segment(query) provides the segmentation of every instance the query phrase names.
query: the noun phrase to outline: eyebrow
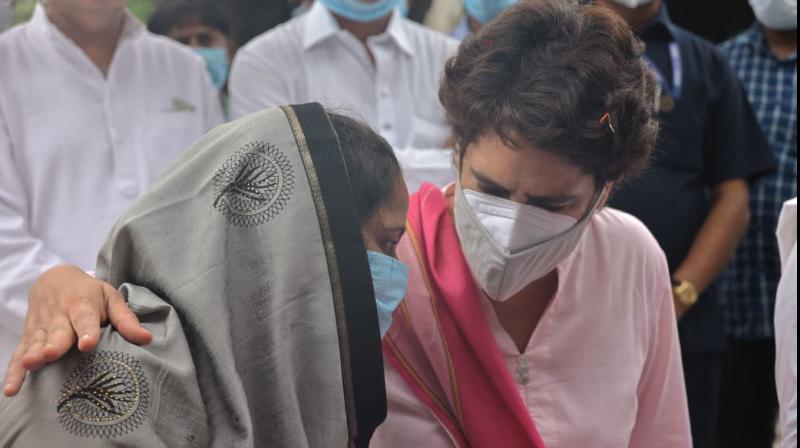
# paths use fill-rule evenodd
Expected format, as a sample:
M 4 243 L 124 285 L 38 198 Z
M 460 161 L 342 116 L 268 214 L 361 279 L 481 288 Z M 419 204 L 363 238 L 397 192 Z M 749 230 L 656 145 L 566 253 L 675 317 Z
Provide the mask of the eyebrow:
M 480 183 L 487 187 L 505 192 L 509 192 L 509 190 L 491 179 L 487 176 L 477 171 L 473 168 L 470 169 L 473 175 L 478 181 Z
M 564 204 L 577 200 L 578 196 L 573 194 L 563 194 L 544 196 L 534 196 L 526 194 L 527 198 L 527 204 L 532 205 L 541 205 Z M 471 168 L 472 173 L 479 183 L 488 188 L 510 193 L 508 189 L 500 185 L 485 175 Z

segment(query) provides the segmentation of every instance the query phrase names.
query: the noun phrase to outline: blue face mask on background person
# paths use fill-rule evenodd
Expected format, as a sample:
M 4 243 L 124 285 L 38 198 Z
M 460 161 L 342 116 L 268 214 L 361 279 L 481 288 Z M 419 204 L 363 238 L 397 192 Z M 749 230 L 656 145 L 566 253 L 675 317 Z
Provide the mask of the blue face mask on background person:
M 378 314 L 381 338 L 385 336 L 392 324 L 392 315 L 405 296 L 408 285 L 409 271 L 407 266 L 394 258 L 376 252 L 368 251 L 368 256 L 373 282 Z
M 211 75 L 212 81 L 215 87 L 220 90 L 224 87 L 228 77 L 229 71 L 228 51 L 227 48 L 221 47 L 216 47 L 212 48 L 194 48 L 194 51 L 203 58 L 206 63 L 207 69 Z
M 398 9 L 400 10 L 400 14 L 404 17 L 408 17 L 410 11 L 409 7 L 408 0 L 400 0 L 398 3 Z
M 368 3 L 358 0 L 320 0 L 331 12 L 350 20 L 357 22 L 372 22 L 389 15 L 394 9 L 399 7 L 402 0 L 379 0 L 374 3 Z
M 490 22 L 504 10 L 516 4 L 520 0 L 465 0 L 464 4 L 467 12 L 474 19 L 483 24 Z

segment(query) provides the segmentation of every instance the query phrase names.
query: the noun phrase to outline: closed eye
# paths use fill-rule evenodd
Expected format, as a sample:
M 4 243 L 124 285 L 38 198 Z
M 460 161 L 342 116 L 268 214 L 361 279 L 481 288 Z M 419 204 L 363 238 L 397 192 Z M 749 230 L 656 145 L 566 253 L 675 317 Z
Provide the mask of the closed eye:
M 572 201 L 565 203 L 553 203 L 541 202 L 529 200 L 527 204 L 531 206 L 543 209 L 549 212 L 556 213 L 563 211 L 567 209 L 572 205 Z
M 393 229 L 386 232 L 386 237 L 382 243 L 381 246 L 385 252 L 384 253 L 393 257 L 396 258 L 396 251 L 406 231 L 405 227 L 399 227 L 394 229 Z
M 476 180 L 480 191 L 485 194 L 503 199 L 509 199 L 511 195 L 510 191 L 504 188 L 490 179 L 486 176 L 472 169 L 472 173 Z
M 506 190 L 499 188 L 484 185 L 479 183 L 479 188 L 481 192 L 485 194 L 503 199 L 510 199 L 510 192 Z

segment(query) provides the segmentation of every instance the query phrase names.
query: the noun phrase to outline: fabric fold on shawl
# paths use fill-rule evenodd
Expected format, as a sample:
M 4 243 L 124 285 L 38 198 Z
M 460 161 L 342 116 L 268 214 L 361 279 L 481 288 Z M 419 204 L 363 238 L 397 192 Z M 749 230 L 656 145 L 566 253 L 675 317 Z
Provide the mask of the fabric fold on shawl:
M 479 290 L 464 259 L 447 200 L 440 189 L 426 184 L 411 200 L 408 223 L 408 234 L 398 249 L 399 258 L 409 265 L 411 271 L 409 291 L 384 342 L 384 353 L 418 397 L 422 400 L 460 447 L 491 448 L 500 446 L 544 448 L 544 444 L 522 400 L 497 346 L 480 302 Z
M 367 447 L 374 430 L 387 416 L 380 337 L 368 262 L 338 138 L 322 106 L 314 104 L 263 111 L 214 130 L 194 145 L 168 171 L 117 223 L 99 257 L 97 276 L 122 289 L 131 307 L 156 337 L 152 345 L 141 347 L 130 344 L 108 327 L 95 354 L 74 352 L 33 374 L 18 398 L 0 400 L 0 446 L 99 447 L 103 446 L 236 447 Z

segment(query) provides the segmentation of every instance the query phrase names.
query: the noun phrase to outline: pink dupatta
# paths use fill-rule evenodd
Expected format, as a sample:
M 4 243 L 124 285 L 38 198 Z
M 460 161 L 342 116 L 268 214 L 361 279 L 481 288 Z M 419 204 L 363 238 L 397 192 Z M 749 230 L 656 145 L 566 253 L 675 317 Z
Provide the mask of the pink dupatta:
M 464 258 L 446 198 L 440 190 L 427 184 L 412 197 L 408 220 L 408 235 L 398 249 L 399 258 L 410 266 L 409 291 L 384 342 L 384 351 L 388 359 L 415 393 L 426 405 L 460 447 L 490 448 L 501 447 L 545 447 L 500 353 L 480 302 L 479 292 Z

